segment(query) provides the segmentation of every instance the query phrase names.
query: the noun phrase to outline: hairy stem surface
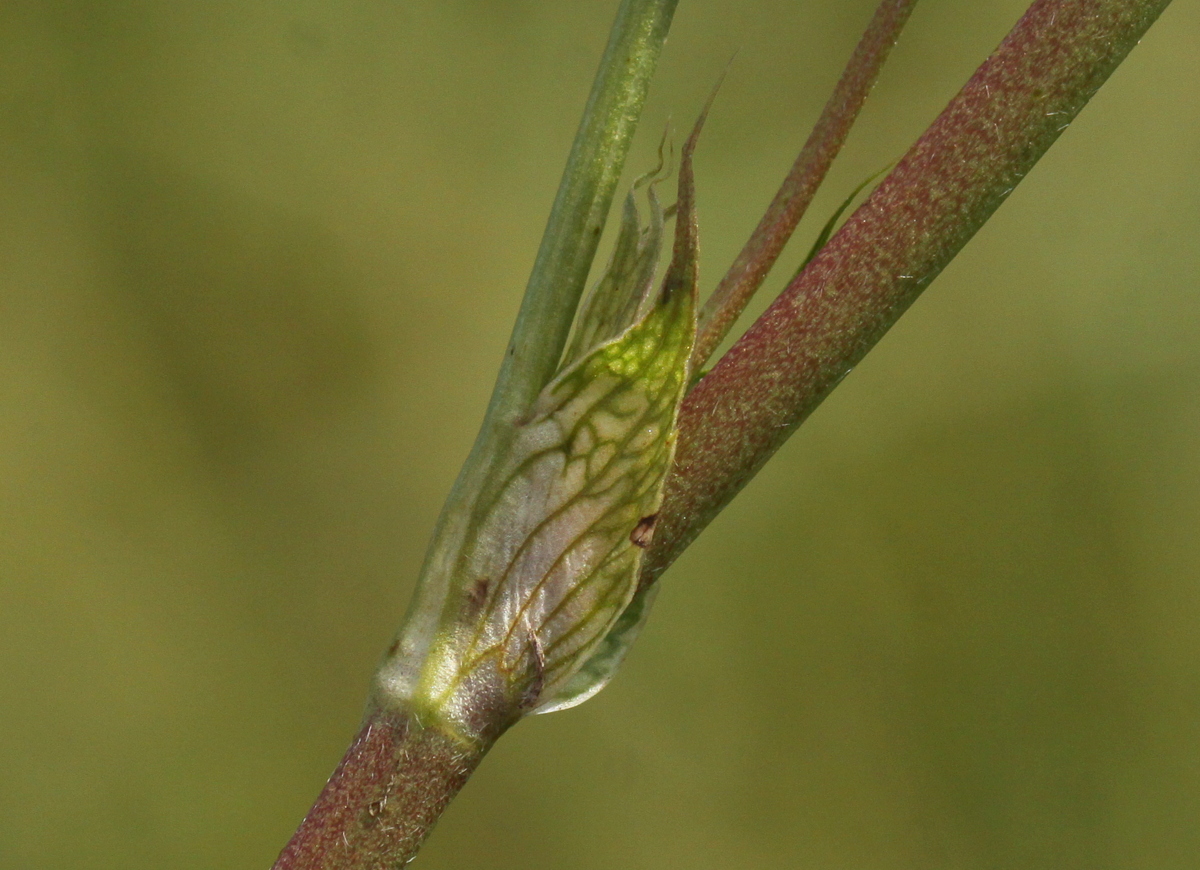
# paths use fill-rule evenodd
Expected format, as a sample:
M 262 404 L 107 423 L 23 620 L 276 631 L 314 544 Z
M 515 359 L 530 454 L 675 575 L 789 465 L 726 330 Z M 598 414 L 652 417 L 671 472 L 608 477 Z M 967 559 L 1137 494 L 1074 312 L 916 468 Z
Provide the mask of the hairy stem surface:
M 487 751 L 488 746 L 468 746 L 436 729 L 424 729 L 414 718 L 377 710 L 368 715 L 363 726 L 297 832 L 273 865 L 273 870 L 394 870 L 410 862 L 446 805 L 461 788 Z
M 643 567 L 642 583 L 651 582 L 693 540 L 889 328 L 1001 204 L 1130 51 L 1170 0 L 1038 0 L 895 168 L 821 252 L 685 399 L 680 418 L 680 439 L 653 546 Z

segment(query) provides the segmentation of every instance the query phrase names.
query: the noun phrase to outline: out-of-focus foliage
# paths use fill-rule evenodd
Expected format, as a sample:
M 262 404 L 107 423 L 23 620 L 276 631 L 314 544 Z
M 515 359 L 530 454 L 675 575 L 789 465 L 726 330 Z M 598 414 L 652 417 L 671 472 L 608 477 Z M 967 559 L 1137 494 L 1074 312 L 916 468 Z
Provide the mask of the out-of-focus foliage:
M 523 2 L 9 2 L 0 5 L 0 519 L 0 865 L 13 870 L 268 867 L 354 733 L 372 666 L 399 621 L 436 512 L 476 430 L 615 3 Z M 1194 868 L 1200 844 L 1200 334 L 1200 103 L 1200 10 L 1177 3 L 964 254 L 666 578 L 653 619 L 619 679 L 587 707 L 523 723 L 503 740 L 444 820 L 420 860 L 424 867 L 941 868 Z M 815 118 L 874 3 L 686 0 L 681 6 L 628 172 L 649 170 L 668 115 L 686 128 L 734 49 L 739 50 L 697 153 L 703 287 L 710 287 L 749 231 Z M 900 154 L 1016 19 L 1023 1 L 923 2 L 780 275 L 789 275 L 824 219 L 858 181 Z

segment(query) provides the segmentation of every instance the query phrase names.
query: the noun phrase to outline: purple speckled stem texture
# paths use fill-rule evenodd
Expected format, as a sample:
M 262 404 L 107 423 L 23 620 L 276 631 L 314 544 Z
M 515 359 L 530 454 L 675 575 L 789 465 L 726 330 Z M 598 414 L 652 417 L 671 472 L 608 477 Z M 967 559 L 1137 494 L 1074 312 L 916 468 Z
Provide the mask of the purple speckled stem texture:
M 273 866 L 273 870 L 394 870 L 410 862 L 447 804 L 467 781 L 489 746 L 468 746 L 436 729 L 423 729 L 414 719 L 399 713 L 376 711 L 369 714 L 358 734 L 301 825 Z
M 641 580 L 650 583 L 693 540 L 888 329 L 984 223 L 1068 125 L 1166 7 L 1170 0 L 1038 0 L 896 167 L 806 269 L 688 395 L 682 409 L 675 469 L 668 481 L 654 541 Z

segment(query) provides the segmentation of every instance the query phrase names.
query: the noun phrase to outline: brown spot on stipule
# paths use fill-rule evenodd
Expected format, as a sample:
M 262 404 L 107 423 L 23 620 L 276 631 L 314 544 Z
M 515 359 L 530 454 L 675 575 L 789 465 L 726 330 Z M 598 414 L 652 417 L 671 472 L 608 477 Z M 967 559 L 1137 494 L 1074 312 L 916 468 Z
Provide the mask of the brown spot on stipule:
M 474 583 L 467 597 L 467 608 L 472 617 L 481 610 L 486 601 L 489 589 L 490 583 L 487 578 L 477 578 Z
M 630 534 L 630 539 L 631 543 L 640 548 L 644 549 L 648 547 L 652 540 L 655 526 L 657 519 L 657 513 L 641 518 Z

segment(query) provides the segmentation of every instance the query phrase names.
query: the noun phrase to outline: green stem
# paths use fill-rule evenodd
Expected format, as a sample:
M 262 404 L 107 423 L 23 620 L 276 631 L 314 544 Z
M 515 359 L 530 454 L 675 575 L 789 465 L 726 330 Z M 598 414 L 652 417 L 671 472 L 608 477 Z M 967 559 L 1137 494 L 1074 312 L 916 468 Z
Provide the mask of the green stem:
M 642 583 L 651 582 L 686 547 L 883 335 L 1001 204 L 1110 75 L 1167 5 L 1170 0 L 1038 0 L 872 195 L 754 325 L 688 395 L 682 408 L 675 468 L 668 481 L 653 544 L 643 568 Z
M 571 327 L 650 84 L 678 0 L 622 0 L 564 172 L 498 377 L 481 438 L 487 435 L 490 421 L 520 417 L 555 371 Z

